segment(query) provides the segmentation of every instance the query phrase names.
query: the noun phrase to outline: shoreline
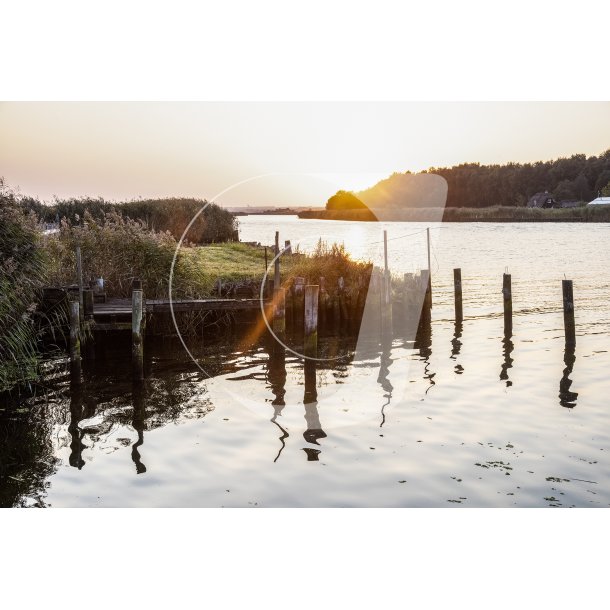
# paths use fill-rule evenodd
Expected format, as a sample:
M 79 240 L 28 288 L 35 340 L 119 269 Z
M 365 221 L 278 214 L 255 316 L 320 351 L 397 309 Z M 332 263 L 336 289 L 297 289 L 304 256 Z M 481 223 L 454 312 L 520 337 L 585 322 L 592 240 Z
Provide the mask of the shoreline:
M 404 210 L 397 210 L 391 214 L 391 218 L 385 217 L 380 220 L 384 222 L 454 222 L 458 223 L 481 222 L 504 223 L 549 222 L 605 223 L 610 222 L 610 206 L 600 206 L 590 207 L 585 206 L 577 208 L 555 209 L 531 208 L 502 208 L 498 207 L 482 208 L 431 208 L 427 209 L 419 208 Z M 299 219 L 331 220 L 365 222 L 378 222 L 379 220 L 371 210 L 322 210 L 301 212 L 297 214 Z M 390 210 L 384 210 L 384 216 L 389 215 Z

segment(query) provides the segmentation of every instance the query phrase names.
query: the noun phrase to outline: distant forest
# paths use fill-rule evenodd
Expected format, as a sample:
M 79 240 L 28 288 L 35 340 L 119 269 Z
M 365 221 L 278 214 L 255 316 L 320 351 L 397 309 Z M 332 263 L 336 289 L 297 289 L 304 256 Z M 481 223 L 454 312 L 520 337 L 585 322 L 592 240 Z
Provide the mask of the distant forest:
M 610 184 L 610 149 L 600 155 L 588 157 L 581 153 L 567 158 L 531 163 L 510 163 L 503 165 L 482 165 L 478 163 L 466 163 L 451 167 L 432 168 L 420 173 L 441 175 L 447 181 L 448 187 L 446 207 L 460 207 L 479 208 L 491 206 L 521 207 L 526 205 L 529 198 L 536 193 L 547 191 L 558 201 L 567 200 L 587 202 L 593 199 Z M 377 203 L 381 205 L 405 205 L 417 207 L 410 197 L 403 197 L 414 173 L 396 173 L 367 190 L 357 193 L 339 192 L 328 200 L 326 209 L 355 209 Z M 391 195 L 394 202 L 388 202 Z

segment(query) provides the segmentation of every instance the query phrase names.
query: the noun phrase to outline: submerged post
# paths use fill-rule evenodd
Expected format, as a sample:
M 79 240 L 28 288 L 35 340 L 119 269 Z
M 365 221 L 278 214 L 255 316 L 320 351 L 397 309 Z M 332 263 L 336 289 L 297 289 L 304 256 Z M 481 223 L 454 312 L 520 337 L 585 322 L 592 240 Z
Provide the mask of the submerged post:
M 454 275 L 454 283 L 455 305 L 455 318 L 456 322 L 461 322 L 463 318 L 462 293 L 462 288 L 461 269 L 456 267 L 453 271 Z
M 279 235 L 279 231 L 275 231 L 275 250 L 274 273 L 274 290 L 279 289 L 281 285 L 280 272 L 280 262 Z
M 144 380 L 143 354 L 143 293 L 140 280 L 134 280 L 132 292 L 132 370 L 134 380 Z
M 565 340 L 566 346 L 571 347 L 575 346 L 576 342 L 575 328 L 574 309 L 573 286 L 572 280 L 562 280 L 563 302 Z
M 511 274 L 503 273 L 503 289 L 502 289 L 504 308 L 504 331 L 505 335 L 512 335 L 512 297 Z
M 81 250 L 80 246 L 76 246 L 76 262 L 77 280 L 79 295 L 79 307 L 81 319 L 83 319 L 84 315 L 84 311 L 83 290 L 84 289 L 83 282 L 82 259 L 81 254 Z
M 69 338 L 70 360 L 70 366 L 72 383 L 81 384 L 81 364 L 80 341 L 80 306 L 78 301 L 74 300 L 69 302 L 70 331 Z
M 304 356 L 312 358 L 317 357 L 318 321 L 318 312 L 319 286 L 315 285 L 305 285 L 304 312 Z

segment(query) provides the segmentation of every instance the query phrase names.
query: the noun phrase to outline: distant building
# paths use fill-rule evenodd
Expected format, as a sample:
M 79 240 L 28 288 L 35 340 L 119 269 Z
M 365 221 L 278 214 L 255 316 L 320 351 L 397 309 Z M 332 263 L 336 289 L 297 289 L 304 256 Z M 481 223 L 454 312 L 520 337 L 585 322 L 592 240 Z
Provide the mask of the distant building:
M 551 208 L 555 206 L 555 201 L 552 196 L 548 191 L 544 191 L 535 194 L 528 200 L 527 207 L 532 208 Z
M 587 205 L 610 205 L 610 197 L 605 197 L 599 196 L 601 197 L 598 197 L 594 200 L 588 203 Z

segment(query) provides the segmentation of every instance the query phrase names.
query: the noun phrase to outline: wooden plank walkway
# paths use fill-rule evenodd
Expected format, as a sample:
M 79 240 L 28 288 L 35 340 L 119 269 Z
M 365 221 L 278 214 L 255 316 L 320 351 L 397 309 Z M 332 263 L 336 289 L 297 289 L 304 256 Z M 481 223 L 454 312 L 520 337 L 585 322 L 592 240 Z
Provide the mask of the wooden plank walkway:
M 260 299 L 219 299 L 208 299 L 190 300 L 180 299 L 172 300 L 174 312 L 200 311 L 252 310 L 260 308 Z M 132 299 L 109 299 L 106 303 L 94 303 L 94 317 L 124 316 L 131 315 L 132 309 Z M 165 299 L 161 300 L 148 299 L 145 303 L 145 308 L 148 313 L 170 313 L 170 301 Z
M 101 303 L 95 303 L 93 310 L 93 327 L 97 330 L 131 330 L 132 303 L 131 299 L 122 299 L 114 298 Z M 178 299 L 172 301 L 174 312 L 221 311 L 232 311 L 255 310 L 260 309 L 260 299 L 218 299 L 204 299 L 194 300 Z M 145 303 L 145 312 L 149 314 L 167 314 L 171 312 L 169 299 L 148 299 Z

